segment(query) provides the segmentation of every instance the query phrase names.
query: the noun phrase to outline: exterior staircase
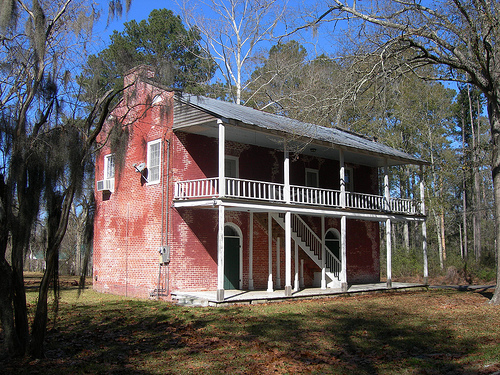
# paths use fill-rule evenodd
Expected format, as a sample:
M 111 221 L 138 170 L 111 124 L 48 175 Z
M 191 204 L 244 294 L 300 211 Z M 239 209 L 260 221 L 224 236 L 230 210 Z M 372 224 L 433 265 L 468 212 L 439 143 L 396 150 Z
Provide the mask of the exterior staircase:
M 326 283 L 328 288 L 340 288 L 341 286 L 340 276 L 341 268 L 341 261 L 324 245 L 322 240 L 318 236 L 303 220 L 299 215 L 293 214 L 291 216 L 291 226 L 292 238 L 298 245 L 315 263 L 318 267 L 322 268 L 322 263 L 323 249 L 325 255 Z M 285 221 L 283 213 L 273 213 L 271 215 L 276 222 L 285 230 Z

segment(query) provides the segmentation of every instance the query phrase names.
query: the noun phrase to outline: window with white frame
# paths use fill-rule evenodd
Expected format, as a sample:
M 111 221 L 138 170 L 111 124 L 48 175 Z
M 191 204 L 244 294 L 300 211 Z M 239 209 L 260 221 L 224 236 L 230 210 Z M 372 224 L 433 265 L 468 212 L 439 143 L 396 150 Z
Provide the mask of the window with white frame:
M 239 161 L 238 157 L 230 156 L 225 156 L 225 177 L 238 178 L 239 176 Z
M 353 191 L 353 169 L 348 167 L 345 167 L 344 173 L 345 181 L 345 190 L 348 191 Z
M 305 179 L 306 177 L 305 185 L 308 187 L 312 187 L 316 188 L 319 187 L 319 173 L 317 169 L 306 168 L 305 171 Z
M 147 171 L 148 169 L 147 182 L 149 184 L 154 184 L 160 182 L 161 150 L 161 139 L 159 139 L 154 141 L 148 142 L 147 147 Z
M 114 154 L 109 154 L 104 156 L 104 179 L 107 180 L 114 179 L 115 173 L 115 161 Z

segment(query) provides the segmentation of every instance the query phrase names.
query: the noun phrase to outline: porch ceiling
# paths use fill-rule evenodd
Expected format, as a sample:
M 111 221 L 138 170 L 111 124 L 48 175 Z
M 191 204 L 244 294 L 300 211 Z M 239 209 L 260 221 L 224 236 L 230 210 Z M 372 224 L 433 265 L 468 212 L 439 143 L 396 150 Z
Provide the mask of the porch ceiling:
M 326 159 L 335 160 L 340 160 L 340 148 L 344 149 L 344 159 L 346 163 L 350 163 L 375 167 L 384 167 L 386 156 L 364 150 L 356 150 L 336 145 L 332 143 L 310 139 L 296 137 L 288 140 L 288 147 L 291 152 L 306 155 L 314 156 Z M 225 135 L 227 141 L 231 141 L 273 149 L 283 150 L 284 144 L 284 140 L 283 135 L 272 132 L 265 132 L 241 126 L 230 125 L 226 126 Z M 208 123 L 180 127 L 175 130 L 200 135 L 218 139 L 218 126 L 216 120 Z M 389 166 L 408 164 L 418 164 L 413 161 L 411 162 L 402 158 L 396 158 L 387 155 L 387 162 Z
M 226 140 L 274 149 L 283 150 L 285 139 L 290 152 L 335 160 L 339 160 L 340 149 L 344 151 L 344 162 L 375 167 L 383 167 L 387 161 L 388 166 L 407 164 L 426 165 L 426 161 L 358 135 L 339 129 L 322 127 L 267 113 L 242 106 L 211 99 L 190 96 L 188 100 L 183 97 L 180 101 L 176 103 L 174 115 L 174 130 L 211 137 L 218 138 L 218 127 L 217 120 L 221 119 L 226 126 L 225 134 Z

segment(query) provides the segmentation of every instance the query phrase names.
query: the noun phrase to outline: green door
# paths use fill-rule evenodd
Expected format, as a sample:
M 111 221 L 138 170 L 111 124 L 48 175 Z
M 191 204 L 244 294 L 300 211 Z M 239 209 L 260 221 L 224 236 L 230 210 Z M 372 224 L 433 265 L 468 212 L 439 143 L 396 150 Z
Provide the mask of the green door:
M 238 237 L 236 231 L 230 227 L 225 227 L 224 250 L 224 289 L 239 289 L 239 268 L 240 258 L 239 254 L 240 242 L 239 235 Z M 229 232 L 235 232 L 233 233 L 227 233 Z

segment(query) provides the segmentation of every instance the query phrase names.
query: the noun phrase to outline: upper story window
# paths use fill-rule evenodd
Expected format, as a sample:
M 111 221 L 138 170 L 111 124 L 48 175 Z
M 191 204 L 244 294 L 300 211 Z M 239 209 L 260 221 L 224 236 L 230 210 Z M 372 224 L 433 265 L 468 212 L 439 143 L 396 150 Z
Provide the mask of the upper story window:
M 225 159 L 225 177 L 238 178 L 239 178 L 239 161 L 238 157 L 230 156 L 226 156 Z
M 353 169 L 348 167 L 345 167 L 344 171 L 345 181 L 345 190 L 348 191 L 353 191 Z
M 315 188 L 319 187 L 319 173 L 317 169 L 314 169 L 306 168 L 305 173 L 305 185 L 308 187 L 313 187 Z
M 115 163 L 114 154 L 109 154 L 104 156 L 104 178 L 105 180 L 114 179 L 115 173 Z
M 154 184 L 160 182 L 161 150 L 161 139 L 159 139 L 154 141 L 148 142 L 147 147 L 147 165 L 148 175 L 147 180 L 148 184 Z

